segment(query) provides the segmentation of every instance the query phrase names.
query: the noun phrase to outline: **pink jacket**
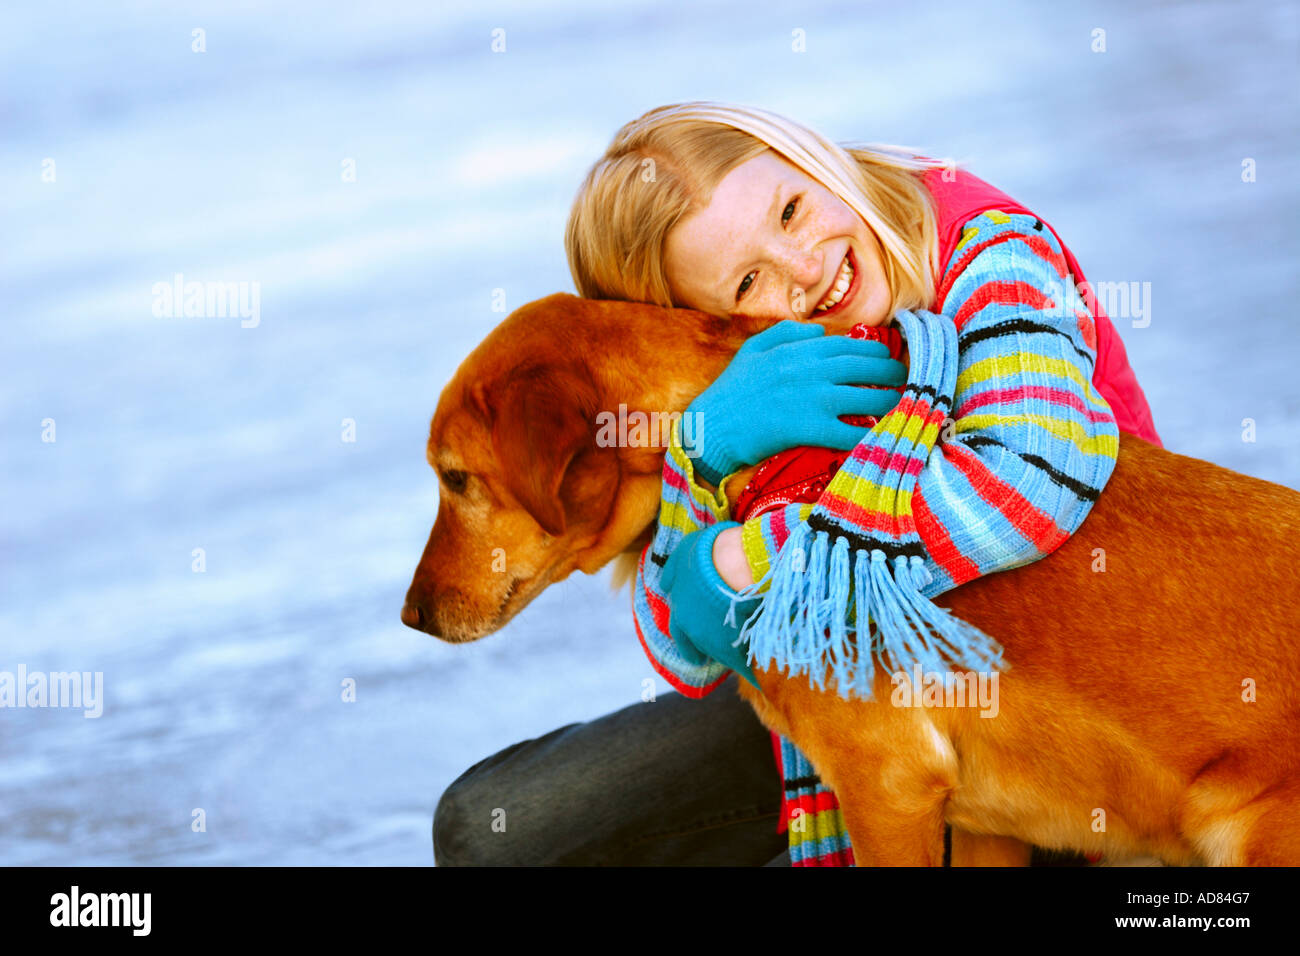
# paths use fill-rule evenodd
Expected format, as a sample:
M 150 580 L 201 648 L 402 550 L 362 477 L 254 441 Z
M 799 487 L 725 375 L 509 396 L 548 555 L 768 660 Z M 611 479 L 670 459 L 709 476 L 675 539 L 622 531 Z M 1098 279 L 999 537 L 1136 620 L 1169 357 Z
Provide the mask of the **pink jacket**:
M 1093 384 L 1110 405 L 1120 429 L 1163 447 L 1155 428 L 1146 398 L 1129 364 L 1124 346 L 1116 330 L 1089 286 L 1079 294 L 1095 315 L 1097 361 L 1094 369 Z M 963 170 L 955 170 L 954 182 L 944 181 L 944 169 L 933 169 L 924 174 L 923 181 L 935 201 L 938 218 L 940 274 L 946 268 L 961 237 L 962 226 L 977 215 L 991 209 L 1037 216 L 1031 211 L 981 179 Z M 1052 227 L 1044 221 L 1059 241 L 1077 286 L 1087 281 L 1073 254 Z M 931 304 L 930 311 L 938 311 L 937 302 Z

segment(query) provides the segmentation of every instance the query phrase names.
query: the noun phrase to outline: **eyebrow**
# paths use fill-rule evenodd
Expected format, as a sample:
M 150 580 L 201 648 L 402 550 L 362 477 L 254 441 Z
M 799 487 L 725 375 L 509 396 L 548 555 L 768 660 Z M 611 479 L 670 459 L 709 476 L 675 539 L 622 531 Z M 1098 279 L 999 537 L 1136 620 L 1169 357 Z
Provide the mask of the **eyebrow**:
M 780 201 L 784 184 L 778 183 L 773 195 L 773 199 L 766 213 L 764 222 L 770 222 L 774 212 Z M 725 311 L 729 312 L 736 303 L 735 291 L 736 285 L 730 295 L 725 299 Z M 719 285 L 724 286 L 729 279 L 725 277 Z

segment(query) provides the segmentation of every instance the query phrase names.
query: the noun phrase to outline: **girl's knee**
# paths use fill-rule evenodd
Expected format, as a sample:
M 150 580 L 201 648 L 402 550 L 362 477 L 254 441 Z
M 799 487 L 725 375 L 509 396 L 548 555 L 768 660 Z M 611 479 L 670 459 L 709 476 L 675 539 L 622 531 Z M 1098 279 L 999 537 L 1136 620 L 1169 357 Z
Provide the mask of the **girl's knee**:
M 487 806 L 481 791 L 467 771 L 444 791 L 439 799 L 433 815 L 432 836 L 435 866 L 497 865 L 510 862 L 499 858 L 500 844 L 492 840 L 493 833 L 491 825 L 491 807 Z

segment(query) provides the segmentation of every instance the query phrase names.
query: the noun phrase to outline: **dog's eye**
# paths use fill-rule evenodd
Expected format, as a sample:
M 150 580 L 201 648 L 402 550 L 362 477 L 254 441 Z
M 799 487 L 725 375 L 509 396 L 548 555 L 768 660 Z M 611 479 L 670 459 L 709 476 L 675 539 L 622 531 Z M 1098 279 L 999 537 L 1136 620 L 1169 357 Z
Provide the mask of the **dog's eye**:
M 441 477 L 443 482 L 450 491 L 457 494 L 461 494 L 465 491 L 468 479 L 467 473 L 459 470 L 446 470 L 441 473 Z

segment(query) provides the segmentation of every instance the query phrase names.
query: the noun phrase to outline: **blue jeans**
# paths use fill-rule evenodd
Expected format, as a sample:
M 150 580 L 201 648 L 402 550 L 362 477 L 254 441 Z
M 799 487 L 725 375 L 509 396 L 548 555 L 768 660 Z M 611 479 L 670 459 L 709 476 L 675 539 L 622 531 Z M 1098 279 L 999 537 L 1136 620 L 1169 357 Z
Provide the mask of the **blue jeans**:
M 789 865 L 786 834 L 777 832 L 782 790 L 769 734 L 746 703 L 737 696 L 735 675 L 701 701 L 670 693 L 587 722 L 570 724 L 536 739 L 520 742 L 472 766 L 445 791 L 438 803 L 433 822 L 434 858 L 438 866 L 461 865 Z
M 436 865 L 694 865 L 789 866 L 787 835 L 776 833 L 782 786 L 777 771 L 769 734 L 737 692 L 734 674 L 717 691 L 698 701 L 671 692 L 652 703 L 638 703 L 592 721 L 567 725 L 539 738 L 518 743 L 472 766 L 441 795 L 433 821 L 433 846 Z M 1032 866 L 1077 866 L 1086 862 L 1078 854 L 1033 848 Z M 945 866 L 948 862 L 951 831 L 945 831 Z

